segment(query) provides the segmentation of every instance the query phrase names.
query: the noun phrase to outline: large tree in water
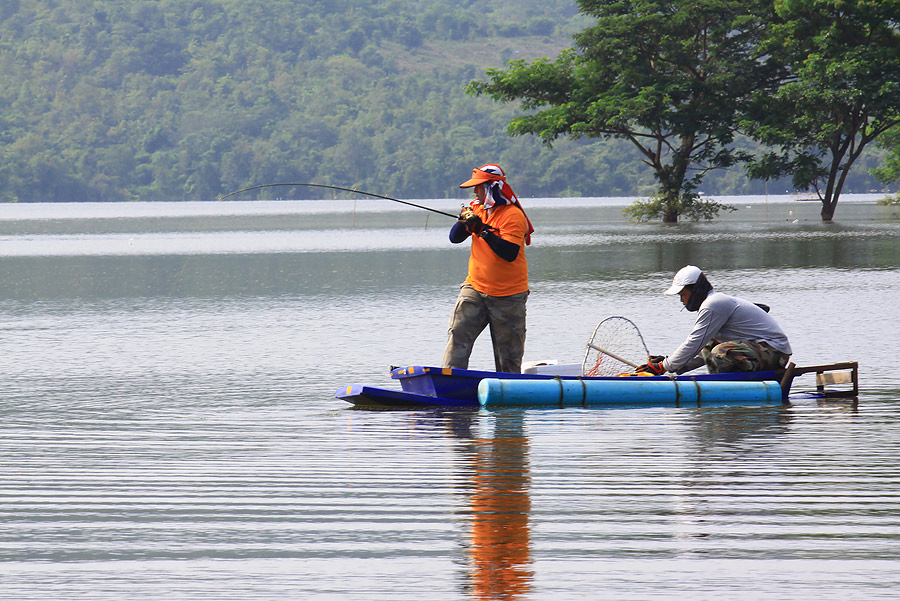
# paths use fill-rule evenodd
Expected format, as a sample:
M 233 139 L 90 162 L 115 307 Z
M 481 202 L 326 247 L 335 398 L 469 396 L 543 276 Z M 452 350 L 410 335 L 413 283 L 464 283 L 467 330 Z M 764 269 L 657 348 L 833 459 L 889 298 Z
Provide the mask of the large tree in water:
M 508 128 L 512 135 L 536 134 L 549 144 L 560 136 L 624 138 L 632 142 L 655 175 L 660 187 L 657 196 L 629 207 L 633 217 L 644 219 L 661 216 L 664 222 L 676 222 L 680 214 L 695 219 L 713 217 L 723 205 L 701 199 L 696 189 L 705 173 L 711 169 L 729 167 L 746 157 L 734 150 L 735 125 L 751 94 L 770 85 L 779 76 L 776 65 L 758 53 L 759 43 L 773 17 L 771 1 L 747 0 L 578 0 L 581 12 L 598 20 L 596 25 L 575 36 L 575 47 L 561 53 L 555 60 L 512 61 L 506 69 L 487 70 L 488 82 L 471 82 L 469 91 L 506 102 L 520 101 L 524 114 L 513 119 Z
M 778 18 L 769 33 L 763 48 L 770 56 L 789 67 L 789 74 L 774 96 L 758 95 L 752 119 L 743 124 L 752 137 L 774 148 L 751 165 L 750 175 L 763 178 L 791 176 L 796 189 L 814 189 L 822 203 L 821 216 L 824 221 L 832 220 L 847 174 L 865 147 L 890 128 L 900 123 L 900 0 L 774 0 Z

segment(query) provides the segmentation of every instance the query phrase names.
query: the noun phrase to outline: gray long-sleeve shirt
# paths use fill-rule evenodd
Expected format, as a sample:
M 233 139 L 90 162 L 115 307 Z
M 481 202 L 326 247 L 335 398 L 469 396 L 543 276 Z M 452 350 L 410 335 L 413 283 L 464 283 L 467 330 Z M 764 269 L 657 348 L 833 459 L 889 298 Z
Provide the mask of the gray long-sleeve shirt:
M 792 351 L 786 335 L 774 319 L 767 313 L 751 302 L 711 290 L 699 308 L 698 316 L 693 329 L 684 342 L 670 355 L 663 361 L 663 367 L 670 372 L 675 372 L 690 363 L 693 368 L 703 364 L 693 365 L 692 361 L 709 341 L 715 338 L 719 342 L 744 340 L 755 342 L 766 342 L 777 350 L 790 355 Z

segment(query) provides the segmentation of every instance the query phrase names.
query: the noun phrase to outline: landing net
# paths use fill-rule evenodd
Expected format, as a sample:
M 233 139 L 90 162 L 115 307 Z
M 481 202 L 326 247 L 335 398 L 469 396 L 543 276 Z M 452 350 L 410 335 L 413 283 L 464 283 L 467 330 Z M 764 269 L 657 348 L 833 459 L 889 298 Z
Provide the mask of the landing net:
M 647 363 L 649 353 L 645 343 L 636 325 L 625 317 L 613 316 L 605 319 L 598 324 L 587 344 L 582 367 L 583 376 L 615 376 L 627 372 L 633 372 L 635 366 Z

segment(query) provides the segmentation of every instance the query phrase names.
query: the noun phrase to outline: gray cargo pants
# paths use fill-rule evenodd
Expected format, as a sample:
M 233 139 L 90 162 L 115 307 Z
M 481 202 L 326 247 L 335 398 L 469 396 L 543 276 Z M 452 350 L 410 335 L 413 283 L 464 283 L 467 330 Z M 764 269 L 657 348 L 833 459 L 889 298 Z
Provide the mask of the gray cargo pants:
M 526 303 L 529 292 L 502 297 L 490 296 L 479 292 L 467 283 L 460 286 L 460 292 L 450 322 L 448 332 L 449 336 L 442 362 L 443 368 L 467 369 L 470 357 L 475 341 L 487 325 L 490 327 L 496 371 L 520 373 L 526 335 Z

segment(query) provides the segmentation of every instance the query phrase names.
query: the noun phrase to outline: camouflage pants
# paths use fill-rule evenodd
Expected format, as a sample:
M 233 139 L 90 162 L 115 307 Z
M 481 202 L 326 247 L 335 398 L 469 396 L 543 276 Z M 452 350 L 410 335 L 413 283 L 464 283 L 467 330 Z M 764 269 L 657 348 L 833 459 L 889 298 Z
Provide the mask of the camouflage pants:
M 490 327 L 496 371 L 520 373 L 526 334 L 525 326 L 528 291 L 510 296 L 496 297 L 480 293 L 468 284 L 462 284 L 460 291 L 450 322 L 448 332 L 449 336 L 442 363 L 445 368 L 466 369 L 476 339 L 486 327 Z
M 709 373 L 742 372 L 782 369 L 787 363 L 789 355 L 776 350 L 765 342 L 737 341 L 720 343 L 712 339 L 702 350 L 702 355 L 706 363 Z

